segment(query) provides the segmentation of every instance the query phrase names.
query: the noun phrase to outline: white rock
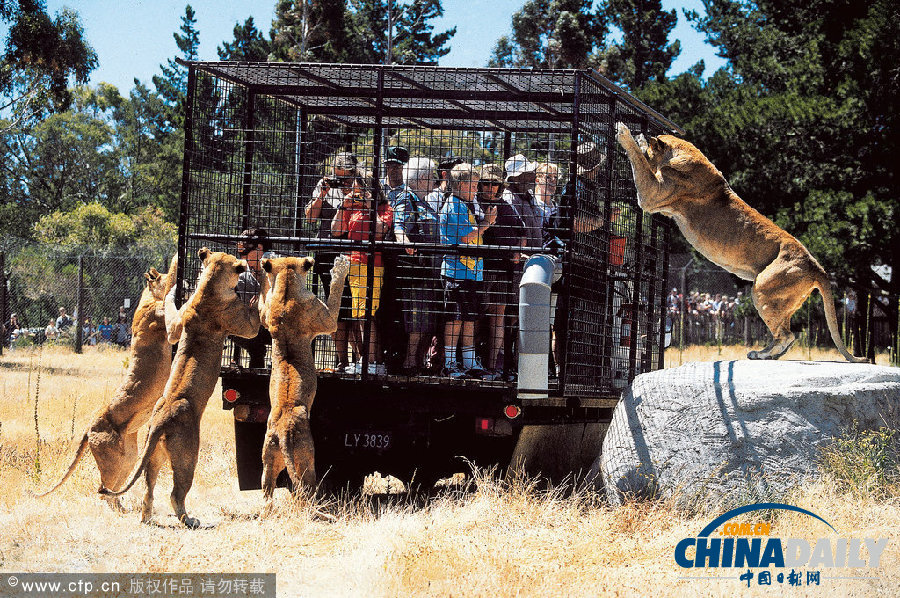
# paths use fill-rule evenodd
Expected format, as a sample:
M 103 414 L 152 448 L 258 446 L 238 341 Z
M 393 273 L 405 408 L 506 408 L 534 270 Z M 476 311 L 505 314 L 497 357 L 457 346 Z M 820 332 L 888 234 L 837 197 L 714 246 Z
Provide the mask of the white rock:
M 732 504 L 776 496 L 804 479 L 817 475 L 817 462 L 822 444 L 837 436 L 857 421 L 861 430 L 900 423 L 900 368 L 840 362 L 747 361 L 693 363 L 638 376 L 624 394 L 616 410 L 592 473 L 601 477 L 608 499 L 614 504 L 620 503 L 624 492 L 645 495 L 677 496 L 684 501 L 721 500 Z

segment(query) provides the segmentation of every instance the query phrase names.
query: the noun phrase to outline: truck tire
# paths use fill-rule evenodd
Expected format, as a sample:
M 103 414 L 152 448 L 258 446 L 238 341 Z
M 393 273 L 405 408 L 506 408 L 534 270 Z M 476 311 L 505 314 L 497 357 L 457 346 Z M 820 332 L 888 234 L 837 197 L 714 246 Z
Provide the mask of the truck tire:
M 600 452 L 608 424 L 604 423 L 578 423 L 576 424 L 542 425 L 528 425 L 523 427 L 506 473 L 507 479 L 516 474 L 518 470 L 530 476 L 539 477 L 555 485 L 567 480 L 583 481 L 590 471 L 593 464 Z

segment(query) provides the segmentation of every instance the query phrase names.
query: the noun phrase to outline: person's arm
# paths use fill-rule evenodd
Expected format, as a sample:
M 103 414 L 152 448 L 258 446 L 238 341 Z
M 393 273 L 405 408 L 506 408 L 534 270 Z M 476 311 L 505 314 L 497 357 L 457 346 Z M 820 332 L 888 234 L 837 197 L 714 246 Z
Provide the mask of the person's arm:
M 409 236 L 415 223 L 412 217 L 414 213 L 414 207 L 412 204 L 413 199 L 407 196 L 397 202 L 393 209 L 393 229 L 396 241 L 404 245 L 411 245 L 412 242 Z M 408 255 L 414 255 L 416 251 L 414 247 L 407 247 L 405 250 Z
M 349 230 L 350 209 L 345 205 L 346 200 L 339 205 L 331 222 L 331 232 L 333 237 L 342 237 L 346 236 Z
M 329 190 L 328 186 L 323 177 L 316 186 L 313 197 L 308 203 L 305 208 L 305 216 L 308 221 L 318 220 L 321 214 L 322 203 Z
M 488 229 L 493 225 L 496 220 L 497 214 L 497 206 L 492 206 L 485 211 L 485 216 L 481 223 L 475 226 L 472 231 L 460 239 L 460 244 L 469 244 L 475 241 Z

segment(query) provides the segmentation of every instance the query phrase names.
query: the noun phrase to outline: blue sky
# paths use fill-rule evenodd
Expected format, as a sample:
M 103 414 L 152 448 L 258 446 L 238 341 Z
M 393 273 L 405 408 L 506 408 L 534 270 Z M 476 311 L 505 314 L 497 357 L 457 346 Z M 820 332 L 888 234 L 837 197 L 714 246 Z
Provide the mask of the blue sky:
M 258 28 L 268 34 L 274 14 L 275 0 L 244 0 L 240 1 L 200 0 L 47 0 L 48 11 L 53 14 L 66 5 L 80 14 L 87 38 L 99 56 L 99 67 L 92 73 L 91 83 L 108 82 L 114 84 L 124 93 L 131 89 L 135 76 L 149 85 L 152 75 L 159 73 L 159 65 L 178 53 L 172 34 L 178 29 L 185 4 L 190 3 L 195 10 L 200 38 L 200 59 L 217 60 L 216 48 L 225 40 L 231 40 L 234 25 L 252 15 Z M 446 66 L 484 66 L 497 39 L 510 31 L 510 15 L 521 6 L 525 0 L 443 0 L 445 16 L 435 24 L 435 31 L 442 31 L 455 25 L 458 33 L 450 40 L 451 52 L 439 62 Z M 682 41 L 682 55 L 673 66 L 671 73 L 680 73 L 701 59 L 706 60 L 706 76 L 724 63 L 714 51 L 684 19 L 681 7 L 702 11 L 700 0 L 681 2 L 663 0 L 664 9 L 678 8 L 679 22 L 671 37 Z

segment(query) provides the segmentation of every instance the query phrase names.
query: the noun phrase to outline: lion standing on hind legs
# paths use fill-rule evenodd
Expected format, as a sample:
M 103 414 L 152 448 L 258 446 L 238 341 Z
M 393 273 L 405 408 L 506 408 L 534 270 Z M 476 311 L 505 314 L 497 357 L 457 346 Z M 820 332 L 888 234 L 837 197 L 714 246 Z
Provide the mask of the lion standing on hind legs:
M 172 366 L 172 371 L 162 396 L 153 408 L 147 441 L 140 459 L 140 464 L 125 487 L 118 491 L 101 488 L 101 495 L 118 496 L 129 490 L 143 471 L 147 486 L 142 506 L 142 522 L 148 523 L 152 515 L 153 493 L 160 468 L 168 457 L 173 473 L 172 505 L 176 516 L 186 527 L 197 528 L 200 522 L 186 514 L 185 497 L 191 487 L 199 453 L 199 438 L 201 417 L 218 379 L 225 339 L 229 335 L 251 338 L 258 334 L 260 323 L 255 296 L 248 308 L 235 292 L 240 274 L 248 268 L 247 262 L 225 253 L 211 251 L 204 247 L 198 253 L 203 266 L 196 290 L 179 310 L 175 309 L 173 295 L 166 296 L 166 325 L 170 342 L 178 341 L 178 348 Z
M 278 474 L 286 468 L 295 488 L 301 487 L 310 492 L 314 490 L 316 482 L 313 439 L 309 419 L 317 387 L 317 376 L 311 344 L 315 336 L 336 331 L 342 291 L 349 268 L 349 260 L 344 256 L 338 256 L 331 271 L 331 281 L 327 304 L 318 299 L 306 286 L 306 278 L 314 264 L 314 259 L 289 257 L 262 260 L 261 265 L 266 274 L 259 302 L 260 320 L 272 336 L 272 363 L 269 392 L 271 404 L 262 456 L 264 468 L 262 482 L 266 504 L 270 506 Z M 331 518 L 319 512 L 322 517 Z
M 138 430 L 146 423 L 157 400 L 162 394 L 170 373 L 171 351 L 167 336 L 164 312 L 164 298 L 174 286 L 178 258 L 173 258 L 167 274 L 163 275 L 153 268 L 145 275 L 147 285 L 141 296 L 133 319 L 128 371 L 109 404 L 98 411 L 88 429 L 84 434 L 72 462 L 63 477 L 53 488 L 38 496 L 46 496 L 61 486 L 72 474 L 87 448 L 91 450 L 100 473 L 101 487 L 117 487 L 124 483 L 135 464 L 138 453 Z M 104 497 L 110 506 L 116 510 L 123 510 L 118 498 Z
M 754 305 L 773 336 L 772 341 L 761 351 L 750 351 L 749 359 L 777 359 L 787 352 L 796 338 L 790 330 L 790 318 L 815 288 L 822 294 L 827 324 L 834 343 L 839 351 L 848 361 L 862 363 L 868 360 L 853 358 L 841 340 L 829 279 L 823 268 L 800 242 L 740 199 L 730 187 L 720 171 L 691 143 L 670 135 L 651 138 L 649 144 L 639 145 L 625 124 L 620 122 L 617 126 L 617 139 L 629 158 L 637 191 L 639 206 L 648 213 L 659 213 L 672 217 L 688 241 L 703 255 L 729 272 L 753 283 L 751 294 Z

